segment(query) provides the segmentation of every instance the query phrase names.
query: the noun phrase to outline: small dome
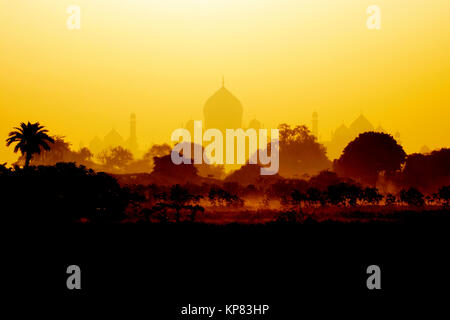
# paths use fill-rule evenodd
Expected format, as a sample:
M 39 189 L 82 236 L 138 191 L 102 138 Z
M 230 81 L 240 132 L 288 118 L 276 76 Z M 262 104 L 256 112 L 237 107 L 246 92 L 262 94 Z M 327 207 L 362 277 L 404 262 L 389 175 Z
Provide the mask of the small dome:
M 101 139 L 97 136 L 95 136 L 90 142 L 90 144 L 98 144 L 96 145 L 102 144 L 102 143 Z
M 113 129 L 105 136 L 104 141 L 105 147 L 114 147 L 119 146 L 124 144 L 124 140 L 123 139 L 118 132 L 114 129 Z
M 337 137 L 347 136 L 349 134 L 349 130 L 345 124 L 343 124 L 339 127 L 338 127 L 334 133 L 334 136 Z
M 366 117 L 365 118 L 362 114 L 350 125 L 349 129 L 355 134 L 363 133 L 366 132 L 370 131 L 374 131 L 374 128 L 372 124 L 368 121 Z
M 97 136 L 95 136 L 94 139 L 91 140 L 89 144 L 89 148 L 93 153 L 97 153 L 101 151 L 103 147 L 103 143 L 101 139 Z
M 228 90 L 223 86 L 207 100 L 204 107 L 204 115 L 207 129 L 208 128 L 227 129 L 240 128 L 242 125 L 243 108 L 241 102 Z
M 256 119 L 252 119 L 254 120 L 251 120 L 249 124 L 249 128 L 257 129 L 261 129 L 262 128 L 262 124 Z
M 426 145 L 423 145 L 420 150 L 420 153 L 423 154 L 427 154 L 431 152 L 430 148 Z

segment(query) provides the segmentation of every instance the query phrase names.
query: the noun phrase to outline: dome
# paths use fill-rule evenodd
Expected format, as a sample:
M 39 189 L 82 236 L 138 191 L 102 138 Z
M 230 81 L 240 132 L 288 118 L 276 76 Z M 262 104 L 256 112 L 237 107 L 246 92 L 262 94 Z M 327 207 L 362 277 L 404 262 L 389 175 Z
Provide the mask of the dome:
M 349 135 L 349 131 L 345 124 L 343 124 L 339 127 L 338 127 L 334 133 L 334 137 L 347 137 Z
M 104 141 L 105 148 L 106 147 L 113 147 L 120 146 L 124 144 L 124 140 L 123 139 L 118 132 L 114 129 L 113 129 L 105 136 Z
M 242 124 L 243 107 L 240 101 L 228 90 L 223 85 L 219 90 L 210 97 L 206 102 L 204 108 L 205 126 L 208 128 L 216 128 L 220 130 L 241 128 Z
M 261 129 L 262 128 L 262 124 L 256 119 L 252 119 L 254 120 L 251 120 L 249 124 L 249 128 L 257 129 Z
M 382 125 L 378 125 L 378 127 L 374 130 L 377 132 L 383 133 L 386 131 L 380 126 Z
M 98 136 L 94 136 L 96 137 L 89 143 L 89 148 L 93 153 L 97 153 L 101 151 L 103 147 L 103 143 L 99 137 Z
M 430 148 L 426 145 L 423 145 L 420 150 L 420 153 L 423 154 L 427 154 L 431 152 Z
M 370 131 L 374 131 L 374 128 L 372 124 L 362 115 L 360 115 L 350 126 L 349 128 L 353 134 L 357 134 L 366 132 Z

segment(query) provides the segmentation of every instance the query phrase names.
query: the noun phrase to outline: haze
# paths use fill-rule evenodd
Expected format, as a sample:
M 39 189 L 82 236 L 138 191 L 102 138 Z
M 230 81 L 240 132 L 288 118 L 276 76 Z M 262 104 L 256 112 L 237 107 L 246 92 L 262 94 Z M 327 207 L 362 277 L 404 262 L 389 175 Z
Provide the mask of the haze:
M 450 2 L 446 0 L 418 0 L 376 1 L 382 12 L 382 30 L 368 30 L 366 9 L 374 1 L 290 0 L 159 0 L 149 1 L 127 0 L 13 0 L 0 0 L 0 137 L 4 140 L 11 129 L 22 121 L 39 121 L 54 134 L 64 135 L 77 148 L 82 141 L 86 146 L 95 135 L 103 136 L 114 127 L 124 137 L 128 136 L 129 116 L 133 111 L 138 117 L 138 134 L 141 146 L 170 141 L 171 132 L 190 119 L 203 119 L 203 106 L 207 98 L 220 88 L 224 75 L 227 87 L 240 99 L 244 108 L 244 123 L 256 117 L 267 128 L 273 128 L 282 123 L 310 125 L 312 111 L 318 111 L 320 119 L 320 138 L 325 141 L 339 125 L 351 122 L 362 113 L 376 126 L 380 124 L 389 132 L 401 132 L 402 143 L 408 153 L 419 151 L 423 144 L 433 149 L 448 146 L 450 135 L 447 124 L 450 117 L 450 21 Z M 68 30 L 66 8 L 72 4 L 80 5 L 82 12 L 81 30 Z M 18 157 L 0 143 L 0 158 L 12 163 Z

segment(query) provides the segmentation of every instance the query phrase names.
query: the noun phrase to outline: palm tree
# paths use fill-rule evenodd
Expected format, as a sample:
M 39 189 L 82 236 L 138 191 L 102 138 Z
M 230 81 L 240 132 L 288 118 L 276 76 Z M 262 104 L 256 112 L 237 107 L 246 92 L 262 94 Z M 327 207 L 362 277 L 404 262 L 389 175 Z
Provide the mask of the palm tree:
M 5 141 L 7 142 L 6 146 L 9 146 L 13 143 L 17 142 L 17 143 L 14 149 L 15 154 L 19 150 L 25 157 L 25 168 L 29 167 L 30 162 L 34 154 L 40 154 L 42 148 L 47 151 L 51 149 L 48 143 L 54 143 L 54 139 L 47 135 L 48 130 L 47 130 L 37 122 L 33 124 L 29 122 L 26 124 L 22 122 L 19 127 L 14 127 L 15 130 L 9 133 L 9 138 Z

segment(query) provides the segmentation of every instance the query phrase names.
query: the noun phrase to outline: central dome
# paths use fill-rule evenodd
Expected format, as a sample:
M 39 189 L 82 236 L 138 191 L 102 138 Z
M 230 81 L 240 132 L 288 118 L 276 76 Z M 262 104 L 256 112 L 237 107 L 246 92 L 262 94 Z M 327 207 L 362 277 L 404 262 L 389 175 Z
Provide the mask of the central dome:
M 360 133 L 374 131 L 374 127 L 373 126 L 368 120 L 368 119 L 361 114 L 350 126 L 349 128 L 353 134 L 358 134 Z
M 204 107 L 205 124 L 206 128 L 215 128 L 220 130 L 241 128 L 242 124 L 243 108 L 241 102 L 228 90 L 223 86 L 207 100 Z

